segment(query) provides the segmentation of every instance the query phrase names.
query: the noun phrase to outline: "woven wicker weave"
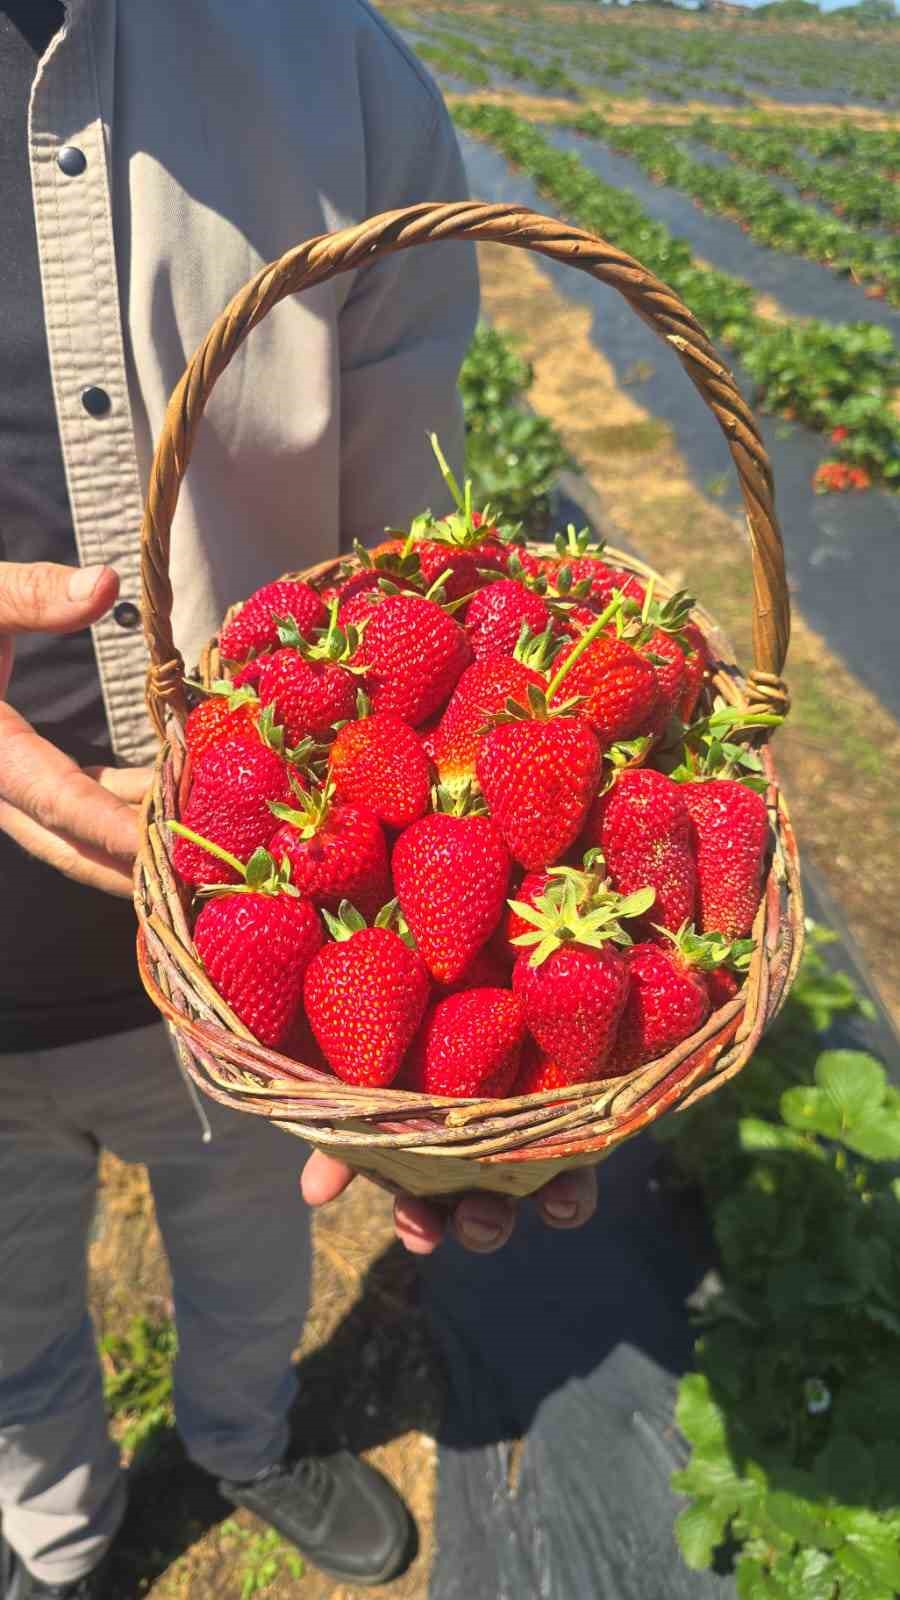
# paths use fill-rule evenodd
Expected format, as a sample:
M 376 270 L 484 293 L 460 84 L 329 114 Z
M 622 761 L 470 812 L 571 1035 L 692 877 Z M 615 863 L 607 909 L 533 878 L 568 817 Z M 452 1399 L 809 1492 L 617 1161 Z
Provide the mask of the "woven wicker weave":
M 388 1185 L 434 1196 L 476 1186 L 523 1196 L 565 1167 L 592 1163 L 667 1110 L 688 1105 L 739 1072 L 785 999 L 801 956 L 803 919 L 796 845 L 767 746 L 760 749 L 767 776 L 772 846 L 765 887 L 754 931 L 757 941 L 748 981 L 738 996 L 711 1016 L 701 1030 L 664 1057 L 624 1077 L 515 1099 L 472 1101 L 431 1098 L 399 1090 L 359 1089 L 259 1045 L 218 995 L 197 962 L 188 923 L 188 897 L 171 872 L 168 820 L 179 816 L 185 767 L 182 728 L 188 707 L 183 664 L 172 639 L 168 564 L 171 524 L 196 431 L 213 386 L 247 335 L 282 298 L 392 251 L 438 240 L 471 239 L 531 249 L 584 271 L 617 289 L 677 355 L 725 434 L 737 471 L 747 515 L 754 586 L 754 670 L 745 676 L 712 619 L 699 608 L 695 613 L 717 663 L 711 687 L 735 706 L 787 708 L 787 693 L 781 675 L 789 634 L 789 610 L 781 540 L 774 509 L 770 464 L 751 413 L 703 331 L 673 292 L 631 258 L 592 235 L 527 210 L 474 203 L 417 205 L 302 244 L 259 273 L 236 295 L 194 355 L 171 398 L 153 464 L 142 535 L 143 616 L 150 655 L 148 702 L 162 745 L 144 815 L 135 880 L 139 965 L 146 990 L 172 1025 L 183 1066 L 208 1096 L 253 1115 L 263 1115 Z M 201 680 L 208 684 L 218 674 L 215 640 L 201 660 Z M 339 563 L 329 562 L 297 576 L 324 586 Z M 609 552 L 619 565 L 647 576 L 651 570 L 620 552 Z M 672 590 L 654 574 L 660 596 Z

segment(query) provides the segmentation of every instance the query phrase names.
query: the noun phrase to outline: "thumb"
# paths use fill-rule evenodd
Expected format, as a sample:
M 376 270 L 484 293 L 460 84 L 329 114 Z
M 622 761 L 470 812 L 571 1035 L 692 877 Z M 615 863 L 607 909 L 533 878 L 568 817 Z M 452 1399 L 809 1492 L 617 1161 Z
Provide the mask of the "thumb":
M 97 565 L 81 568 L 41 562 L 29 563 L 0 562 L 0 635 L 32 631 L 58 633 L 73 632 L 86 627 L 105 613 L 117 598 L 119 583 L 117 574 L 109 566 Z

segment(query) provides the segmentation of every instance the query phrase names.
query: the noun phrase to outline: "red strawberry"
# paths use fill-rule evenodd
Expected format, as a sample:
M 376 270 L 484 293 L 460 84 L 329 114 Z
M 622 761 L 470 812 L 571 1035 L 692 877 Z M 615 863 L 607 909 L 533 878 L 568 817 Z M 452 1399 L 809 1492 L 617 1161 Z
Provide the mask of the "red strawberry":
M 428 1012 L 404 1067 L 404 1085 L 422 1094 L 458 1097 L 489 1097 L 506 1095 L 518 1071 L 525 1031 L 522 1003 L 506 988 L 480 986 L 443 998 Z
M 729 940 L 749 935 L 761 898 L 764 866 L 769 839 L 768 811 L 763 796 L 734 779 L 711 779 L 681 785 L 692 826 L 692 835 L 697 871 L 697 925 L 702 932 L 718 932 Z
M 585 703 L 580 708 L 592 721 L 606 744 L 631 737 L 643 731 L 655 711 L 659 698 L 656 677 L 652 665 L 636 650 L 623 640 L 602 633 L 590 642 L 577 657 L 582 641 L 577 640 L 565 648 L 554 664 L 558 672 L 574 657 L 574 663 L 565 678 L 566 695 L 583 697 Z
M 692 964 L 691 949 L 700 943 L 683 929 L 669 947 L 647 942 L 633 946 L 625 954 L 630 980 L 628 998 L 621 1022 L 615 1054 L 616 1072 L 629 1072 L 646 1062 L 660 1058 L 701 1027 L 712 1007 L 704 974 Z
M 182 820 L 193 831 L 216 844 L 243 863 L 257 848 L 267 845 L 278 825 L 269 803 L 289 800 L 291 793 L 289 771 L 283 760 L 256 737 L 241 736 L 215 743 L 202 754 L 194 769 L 192 785 Z M 205 849 L 182 837 L 174 845 L 171 862 L 183 882 L 197 884 L 239 881 L 239 872 L 219 864 Z
M 473 597 L 466 614 L 466 629 L 476 662 L 496 656 L 512 656 L 524 624 L 535 635 L 542 633 L 550 622 L 550 613 L 545 603 L 538 595 L 512 579 L 502 579 L 488 584 Z
M 693 719 L 704 683 L 706 674 L 710 666 L 710 654 L 703 635 L 697 624 L 689 621 L 683 627 L 681 631 L 683 637 L 690 647 L 684 659 L 685 681 L 677 711 L 679 716 L 683 722 L 690 723 Z
M 538 669 L 511 656 L 473 663 L 461 676 L 433 736 L 433 758 L 442 784 L 457 784 L 474 778 L 477 754 L 491 716 L 502 711 L 511 699 L 525 707 L 529 685 L 542 690 L 547 682 Z
M 353 676 L 339 663 L 328 660 L 308 660 L 295 648 L 287 647 L 277 651 L 265 660 L 259 675 L 258 690 L 260 701 L 265 705 L 273 705 L 276 720 L 283 725 L 288 743 L 295 745 L 306 736 L 317 738 L 329 732 L 335 722 L 352 718 L 355 712 L 356 688 Z
M 519 1075 L 509 1092 L 510 1096 L 516 1097 L 559 1088 L 568 1085 L 572 1080 L 559 1065 L 533 1046 L 523 1050 L 522 1063 Z
M 497 827 L 486 816 L 454 815 L 438 812 L 414 822 L 396 841 L 392 862 L 395 888 L 402 911 L 428 969 L 438 981 L 447 985 L 457 980 L 498 925 L 503 909 L 510 869 L 509 856 Z
M 676 638 L 671 633 L 654 626 L 636 646 L 645 656 L 656 658 L 652 661 L 658 688 L 658 703 L 652 719 L 654 729 L 661 731 L 670 717 L 677 711 L 686 685 L 685 655 Z
M 362 807 L 335 803 L 331 787 L 311 794 L 296 793 L 293 804 L 276 804 L 271 808 L 282 823 L 270 841 L 270 852 L 280 861 L 284 855 L 290 862 L 293 883 L 317 904 L 335 911 L 345 899 L 355 905 L 364 917 L 371 917 L 390 898 L 391 890 L 387 848 L 382 828 L 372 812 Z
M 366 668 L 367 690 L 376 711 L 392 711 L 414 726 L 422 723 L 448 699 L 472 654 L 463 628 L 435 602 L 416 595 L 400 594 L 383 598 L 374 607 L 366 625 L 356 662 Z
M 230 698 L 224 695 L 214 694 L 202 702 L 189 713 L 185 725 L 185 742 L 189 754 L 195 763 L 207 748 L 224 739 L 242 735 L 252 735 L 255 730 L 255 720 L 259 707 L 255 701 L 243 701 L 235 705 L 230 704 Z
M 318 1043 L 334 1073 L 346 1082 L 375 1087 L 390 1084 L 396 1077 L 405 1054 L 418 1029 L 428 1001 L 429 977 L 421 958 L 391 929 L 381 924 L 368 928 L 352 907 L 343 906 L 340 921 L 325 914 L 335 940 L 324 945 L 307 970 L 304 986 L 305 1011 Z
M 584 836 L 586 845 L 601 849 L 613 887 L 622 894 L 630 894 L 649 884 L 657 891 L 651 915 L 653 923 L 674 932 L 693 917 L 696 897 L 696 871 L 692 849 L 690 816 L 685 802 L 685 785 L 675 783 L 667 776 L 649 768 L 631 768 L 619 772 L 608 789 L 597 798 L 590 812 Z
M 500 721 L 484 736 L 476 761 L 477 777 L 494 819 L 514 859 L 531 872 L 559 860 L 580 833 L 597 786 L 602 758 L 602 747 L 587 717 L 575 714 L 547 714 L 545 701 L 534 691 L 533 715 L 509 716 L 509 720 Z
M 610 1064 L 628 988 L 628 971 L 622 954 L 611 945 L 596 949 L 574 943 L 560 947 L 538 968 L 530 966 L 527 954 L 520 956 L 513 973 L 513 990 L 523 1002 L 528 1027 L 542 1049 L 556 1062 L 561 1078 L 568 1083 L 591 1081 L 613 1073 Z
M 233 689 L 237 690 L 243 687 L 251 687 L 255 689 L 258 684 L 260 674 L 265 657 L 258 657 L 251 660 L 232 674 L 231 681 Z
M 339 731 L 330 750 L 330 777 L 336 792 L 343 801 L 365 805 L 383 824 L 400 830 L 425 814 L 430 804 L 430 768 L 420 737 L 410 725 L 391 712 L 367 714 L 368 701 L 359 696 L 356 708 L 362 712 L 359 720 L 346 723 Z
M 716 1010 L 727 1004 L 739 991 L 742 981 L 731 971 L 724 967 L 718 967 L 704 974 L 712 1011 Z
M 219 642 L 221 657 L 233 661 L 243 661 L 252 652 L 277 646 L 279 642 L 277 625 L 279 620 L 292 618 L 301 634 L 306 634 L 323 625 L 326 620 L 325 607 L 319 594 L 306 583 L 293 580 L 283 580 L 268 584 L 251 595 L 234 618 L 222 631 Z
M 440 986 L 445 993 L 463 990 L 490 988 L 507 988 L 509 981 L 509 966 L 505 963 L 491 941 L 479 949 L 465 969 L 452 984 Z M 519 951 L 514 951 L 516 957 Z
M 476 562 L 471 552 L 453 544 L 435 539 L 418 541 L 414 546 L 414 552 L 418 557 L 422 579 L 425 587 L 430 589 L 438 579 L 443 577 L 442 598 L 445 603 L 453 602 L 479 589 L 481 583 Z
M 542 1050 L 556 1063 L 566 1082 L 575 1083 L 613 1075 L 612 1061 L 619 1023 L 628 993 L 628 970 L 623 956 L 612 941 L 629 939 L 617 918 L 642 914 L 652 900 L 652 890 L 623 900 L 600 890 L 589 904 L 579 907 L 575 883 L 564 880 L 550 888 L 535 909 L 513 900 L 512 906 L 534 929 L 518 939 L 522 949 L 513 972 L 513 990 L 524 1003 L 527 1026 Z
M 261 1043 L 280 1050 L 293 1035 L 301 1014 L 304 974 L 323 941 L 321 922 L 309 900 L 298 896 L 268 853 L 260 849 L 247 864 L 245 887 L 214 897 L 203 906 L 195 922 L 194 941 L 205 970 L 221 996 Z

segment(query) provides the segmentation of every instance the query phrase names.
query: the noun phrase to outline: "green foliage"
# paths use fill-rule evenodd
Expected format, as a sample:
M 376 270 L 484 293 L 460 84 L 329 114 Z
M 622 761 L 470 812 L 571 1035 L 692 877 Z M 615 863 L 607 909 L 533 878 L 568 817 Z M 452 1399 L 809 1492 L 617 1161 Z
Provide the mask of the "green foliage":
M 888 330 L 866 323 L 832 324 L 815 320 L 772 322 L 755 315 L 753 287 L 728 274 L 696 265 L 688 242 L 673 236 L 663 224 L 651 220 L 631 195 L 603 182 L 574 154 L 558 151 L 538 130 L 505 108 L 475 103 L 458 106 L 454 113 L 461 128 L 493 141 L 512 163 L 526 170 L 542 193 L 552 197 L 561 212 L 635 256 L 680 294 L 711 337 L 733 350 L 754 378 L 760 403 L 827 433 L 839 426 L 849 431 L 839 453 L 892 486 L 900 485 L 900 420 L 894 408 L 894 393 L 900 385 L 900 355 Z M 619 144 L 645 131 L 613 129 L 594 114 L 586 114 L 576 125 Z
M 764 173 L 773 172 L 791 181 L 800 191 L 825 201 L 839 216 L 859 225 L 879 224 L 894 227 L 900 224 L 900 194 L 872 164 L 853 138 L 846 152 L 849 159 L 836 163 L 824 161 L 816 150 L 818 130 L 799 130 L 795 127 L 737 128 L 705 116 L 694 121 L 689 129 L 690 136 L 730 156 L 742 165 Z M 900 261 L 900 248 L 895 238 L 878 242 L 894 271 Z M 798 134 L 816 160 L 805 157 L 798 143 Z M 863 239 L 860 248 L 869 248 Z
M 475 484 L 477 496 L 508 520 L 524 520 L 536 526 L 546 518 L 549 494 L 561 469 L 572 463 L 551 421 L 524 409 L 524 399 L 533 377 L 530 365 L 518 354 L 511 342 L 496 330 L 481 326 L 476 332 L 461 372 L 460 384 L 466 419 L 467 471 Z
M 241 1600 L 251 1600 L 268 1589 L 286 1572 L 298 1580 L 304 1573 L 304 1563 L 294 1547 L 286 1543 L 273 1528 L 260 1533 L 254 1532 L 229 1519 L 222 1527 L 223 1535 L 241 1541 L 243 1548 L 243 1557 L 241 1573 Z
M 146 1450 L 160 1432 L 173 1427 L 172 1367 L 177 1351 L 177 1337 L 174 1326 L 168 1319 L 154 1322 L 143 1316 L 135 1316 L 124 1335 L 109 1334 L 102 1339 L 100 1347 L 104 1363 L 104 1393 L 108 1414 L 123 1425 L 119 1437 L 123 1448 L 129 1455 Z
M 694 1372 L 680 1386 L 676 1420 L 691 1449 L 690 1461 L 672 1482 L 690 1501 L 675 1525 L 684 1560 L 696 1570 L 708 1567 L 722 1544 L 734 1546 L 738 1594 L 748 1600 L 890 1600 L 900 1589 L 900 1186 L 895 1163 L 900 1157 L 900 1096 L 874 1058 L 855 1050 L 821 1050 L 821 1029 L 861 1005 L 848 978 L 831 972 L 821 953 L 829 935 L 813 928 L 799 981 L 763 1048 L 733 1084 L 662 1127 L 678 1168 L 704 1188 L 721 1257 L 722 1283 L 704 1304 Z

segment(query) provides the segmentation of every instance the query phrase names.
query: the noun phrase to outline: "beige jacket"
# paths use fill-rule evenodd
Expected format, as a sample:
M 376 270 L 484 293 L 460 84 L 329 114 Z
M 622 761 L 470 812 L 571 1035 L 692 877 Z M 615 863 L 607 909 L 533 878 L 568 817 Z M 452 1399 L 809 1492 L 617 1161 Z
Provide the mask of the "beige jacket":
M 308 237 L 409 202 L 463 197 L 464 177 L 451 125 L 431 79 L 365 0 L 67 0 L 67 22 L 41 61 L 33 88 L 29 125 L 31 171 L 53 382 L 80 560 L 116 566 L 123 600 L 136 602 L 142 495 L 167 399 L 192 351 L 234 292 L 263 264 Z M 245 344 L 212 395 L 180 499 L 172 536 L 176 641 L 190 662 L 228 604 L 283 571 L 318 560 L 444 499 L 424 430 L 434 427 L 453 456 L 461 453 L 462 427 L 454 379 L 476 319 L 477 291 L 473 251 L 448 243 L 407 252 L 283 302 Z M 93 630 L 114 747 L 121 760 L 138 761 L 153 749 L 143 702 L 146 655 L 134 605 L 125 604 Z

